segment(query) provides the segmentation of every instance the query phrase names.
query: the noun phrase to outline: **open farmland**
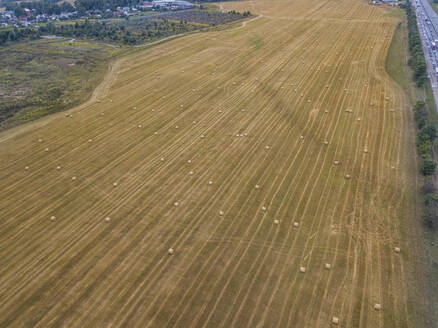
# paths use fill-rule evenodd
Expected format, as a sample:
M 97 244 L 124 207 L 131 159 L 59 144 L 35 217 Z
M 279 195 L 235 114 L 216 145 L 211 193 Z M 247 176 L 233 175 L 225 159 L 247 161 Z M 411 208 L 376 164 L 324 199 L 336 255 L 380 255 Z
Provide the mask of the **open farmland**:
M 416 238 L 414 141 L 409 126 L 411 115 L 406 96 L 384 71 L 385 59 L 398 19 L 384 10 L 359 0 L 259 0 L 224 4 L 225 9 L 248 10 L 261 16 L 228 30 L 193 34 L 145 49 L 116 63 L 90 101 L 65 115 L 58 115 L 0 134 L 0 327 L 331 327 L 335 316 L 339 327 L 427 327 L 428 300 L 422 294 L 424 286 L 421 276 L 423 260 Z

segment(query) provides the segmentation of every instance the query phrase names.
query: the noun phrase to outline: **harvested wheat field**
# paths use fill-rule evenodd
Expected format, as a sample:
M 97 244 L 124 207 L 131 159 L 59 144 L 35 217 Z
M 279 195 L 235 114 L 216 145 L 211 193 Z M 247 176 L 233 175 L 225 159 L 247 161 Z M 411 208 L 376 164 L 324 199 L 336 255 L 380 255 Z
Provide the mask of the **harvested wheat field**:
M 414 137 L 408 126 L 412 116 L 405 95 L 384 70 L 386 54 L 398 21 L 386 8 L 371 6 L 360 0 L 258 0 L 223 4 L 226 9 L 249 10 L 259 16 L 226 30 L 192 34 L 147 48 L 116 63 L 91 100 L 73 111 L 8 131 L 0 136 L 0 327 L 426 327 L 426 299 L 422 297 L 421 254 L 416 241 Z

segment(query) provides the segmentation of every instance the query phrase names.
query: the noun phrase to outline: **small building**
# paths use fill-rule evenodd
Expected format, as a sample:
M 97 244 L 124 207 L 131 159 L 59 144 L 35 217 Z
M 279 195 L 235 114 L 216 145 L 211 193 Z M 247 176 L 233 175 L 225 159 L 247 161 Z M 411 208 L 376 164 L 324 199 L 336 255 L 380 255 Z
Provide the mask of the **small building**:
M 191 9 L 196 7 L 195 5 L 187 1 L 181 0 L 156 0 L 152 2 L 154 8 L 162 9 L 177 10 Z
M 144 2 L 138 7 L 142 10 L 152 10 L 153 6 L 152 2 L 148 2 L 146 1 Z

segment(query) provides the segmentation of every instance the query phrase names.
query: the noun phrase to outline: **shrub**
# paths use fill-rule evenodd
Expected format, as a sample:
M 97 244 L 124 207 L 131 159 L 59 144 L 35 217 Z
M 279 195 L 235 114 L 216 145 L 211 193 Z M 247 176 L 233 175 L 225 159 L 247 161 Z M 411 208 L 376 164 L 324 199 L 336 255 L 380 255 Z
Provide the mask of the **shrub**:
M 429 124 L 427 125 L 421 129 L 421 133 L 428 135 L 430 140 L 433 141 L 437 136 L 437 131 L 435 126 L 431 124 Z
M 426 225 L 427 226 L 432 229 L 436 229 L 438 225 L 438 197 L 436 193 L 432 194 L 430 194 L 426 195 L 424 200 L 425 206 L 423 218 Z
M 424 184 L 422 188 L 422 191 L 424 195 L 433 194 L 437 191 L 437 189 L 434 183 L 431 179 L 428 179 Z
M 429 176 L 434 174 L 436 167 L 436 163 L 429 157 L 430 158 L 425 158 L 423 161 L 420 169 L 422 174 L 425 176 Z
M 429 156 L 431 156 L 430 155 L 432 148 L 432 144 L 429 139 L 427 141 L 420 143 L 417 146 L 418 151 L 421 157 L 425 158 Z
M 425 117 L 421 117 L 423 118 L 419 119 L 417 123 L 418 129 L 422 129 L 427 123 L 427 119 Z

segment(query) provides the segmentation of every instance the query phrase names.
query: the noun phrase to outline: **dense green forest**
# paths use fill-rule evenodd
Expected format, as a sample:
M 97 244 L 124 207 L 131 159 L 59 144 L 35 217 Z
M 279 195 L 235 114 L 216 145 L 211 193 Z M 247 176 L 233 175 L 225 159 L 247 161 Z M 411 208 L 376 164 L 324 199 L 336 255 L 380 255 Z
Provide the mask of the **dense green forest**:
M 125 44 L 134 45 L 148 40 L 195 30 L 200 27 L 187 22 L 171 22 L 166 19 L 155 19 L 142 24 L 140 29 L 136 31 L 132 31 L 128 24 L 123 22 L 120 24 L 115 24 L 86 21 L 82 23 L 66 24 L 56 25 L 52 23 L 48 23 L 42 26 L 38 29 L 30 28 L 15 28 L 10 30 L 0 31 L 0 45 L 10 41 L 16 41 L 26 39 L 30 40 L 39 38 L 42 35 L 54 35 L 67 37 L 82 38 L 119 42 Z

